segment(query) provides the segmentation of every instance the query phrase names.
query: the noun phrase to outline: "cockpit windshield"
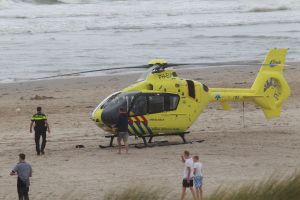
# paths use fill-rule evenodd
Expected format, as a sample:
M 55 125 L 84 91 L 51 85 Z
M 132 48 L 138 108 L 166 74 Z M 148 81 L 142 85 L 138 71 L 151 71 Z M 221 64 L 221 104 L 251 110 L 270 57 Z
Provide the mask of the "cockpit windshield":
M 115 98 L 115 97 L 121 93 L 122 92 L 118 92 L 114 93 L 110 96 L 103 100 L 99 106 L 101 109 L 105 108 L 109 102 Z
M 135 96 L 141 92 L 121 92 L 114 95 L 107 99 L 107 101 L 103 103 L 102 107 L 101 107 L 103 110 L 101 117 L 102 122 L 108 126 L 108 127 L 112 127 L 114 125 L 118 123 L 119 113 L 120 108 L 126 109 L 127 113 L 129 109 L 132 101 L 133 101 Z
M 101 109 L 110 109 L 114 107 L 119 107 L 117 108 L 123 107 L 127 112 L 135 95 L 139 93 L 140 92 L 124 92 L 126 93 L 121 92 L 113 95 L 109 98 L 108 98 L 106 102 L 105 101 L 101 107 Z

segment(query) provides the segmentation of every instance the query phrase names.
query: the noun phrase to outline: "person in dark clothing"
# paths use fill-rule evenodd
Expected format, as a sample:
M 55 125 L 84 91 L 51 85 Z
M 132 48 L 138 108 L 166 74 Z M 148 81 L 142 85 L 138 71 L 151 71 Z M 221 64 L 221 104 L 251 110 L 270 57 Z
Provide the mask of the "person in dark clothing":
M 40 155 L 40 153 L 45 154 L 44 150 L 46 145 L 46 135 L 47 129 L 49 134 L 50 134 L 50 128 L 47 120 L 47 116 L 43 113 L 42 114 L 42 109 L 41 107 L 37 107 L 37 113 L 32 116 L 30 127 L 30 133 L 32 133 L 32 128 L 34 124 L 35 138 L 36 149 L 37 155 Z M 40 147 L 40 139 L 42 136 L 42 143 Z
M 127 144 L 128 136 L 128 117 L 127 113 L 124 108 L 120 108 L 119 113 L 119 117 L 118 122 L 116 126 L 118 131 L 118 140 L 117 138 L 119 149 L 118 153 L 121 154 L 121 146 L 122 148 L 121 141 L 123 140 L 125 146 L 126 152 L 127 154 L 128 152 L 128 142 Z
M 21 154 L 23 153 L 19 154 L 19 162 L 10 173 L 11 176 L 16 175 L 18 176 L 17 183 L 17 188 L 19 199 L 20 200 L 29 200 L 29 190 L 30 182 L 29 178 L 32 177 L 32 170 L 31 165 L 26 162 L 25 161 L 25 154 Z

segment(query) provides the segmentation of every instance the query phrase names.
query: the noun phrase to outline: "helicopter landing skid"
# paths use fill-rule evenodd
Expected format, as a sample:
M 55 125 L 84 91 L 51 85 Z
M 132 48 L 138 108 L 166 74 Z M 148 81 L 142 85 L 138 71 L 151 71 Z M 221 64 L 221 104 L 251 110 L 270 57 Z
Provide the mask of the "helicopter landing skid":
M 171 133 L 165 134 L 147 135 L 143 135 L 139 136 L 143 141 L 143 143 L 137 144 L 132 144 L 128 146 L 133 146 L 137 148 L 153 147 L 158 146 L 166 146 L 175 145 L 186 144 L 190 144 L 195 142 L 199 142 L 198 143 L 205 141 L 204 140 L 200 140 L 196 141 L 187 142 L 184 136 L 190 132 L 184 132 L 182 133 Z M 155 137 L 159 137 L 160 136 L 180 136 L 183 142 L 184 143 L 171 143 L 167 141 L 159 141 L 153 142 L 153 138 Z M 106 135 L 105 138 L 110 138 L 110 142 L 108 146 L 100 145 L 98 146 L 101 148 L 105 148 L 114 147 L 113 142 L 115 137 L 117 137 L 117 135 Z M 147 142 L 147 138 L 149 138 L 148 140 Z
M 182 145 L 187 144 L 200 143 L 205 141 L 203 140 L 194 140 L 196 141 L 191 141 L 183 143 L 174 142 L 164 141 L 156 141 L 151 143 L 146 146 L 142 143 L 134 145 L 134 147 L 139 149 L 146 148 L 167 146 Z

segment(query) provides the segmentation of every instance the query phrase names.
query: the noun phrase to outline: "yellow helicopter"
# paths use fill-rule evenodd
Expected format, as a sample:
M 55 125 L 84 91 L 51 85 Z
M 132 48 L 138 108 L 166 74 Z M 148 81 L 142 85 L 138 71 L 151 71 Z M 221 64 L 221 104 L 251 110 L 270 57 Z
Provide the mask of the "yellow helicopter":
M 266 118 L 268 119 L 280 116 L 283 102 L 290 96 L 290 88 L 283 75 L 283 71 L 285 64 L 287 49 L 278 49 L 274 48 L 269 51 L 251 88 L 208 88 L 206 85 L 194 80 L 185 79 L 178 77 L 175 70 L 169 66 L 165 60 L 161 59 L 156 59 L 149 62 L 150 67 L 142 79 L 118 92 L 114 93 L 102 101 L 92 113 L 92 118 L 100 128 L 107 132 L 114 132 L 114 126 L 117 122 L 120 108 L 126 108 L 128 115 L 128 120 L 129 124 L 128 129 L 130 134 L 142 138 L 145 146 L 152 142 L 152 138 L 157 136 L 178 135 L 186 142 L 184 137 L 187 131 L 208 105 L 210 102 L 219 102 L 224 110 L 230 109 L 229 102 L 246 101 L 251 101 L 257 104 L 262 110 Z M 114 135 L 111 136 L 110 146 L 112 146 Z M 149 137 L 149 141 L 145 140 Z

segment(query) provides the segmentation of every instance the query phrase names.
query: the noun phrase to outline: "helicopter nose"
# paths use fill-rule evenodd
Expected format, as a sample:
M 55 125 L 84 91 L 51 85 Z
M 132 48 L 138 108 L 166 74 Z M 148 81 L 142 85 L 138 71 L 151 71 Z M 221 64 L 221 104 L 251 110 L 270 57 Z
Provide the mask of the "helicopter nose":
M 97 123 L 97 125 L 101 126 L 99 125 L 103 124 L 102 119 L 101 121 L 102 109 L 98 108 L 96 108 L 92 114 L 92 120 Z
M 108 127 L 112 127 L 117 124 L 119 117 L 119 107 L 117 106 L 113 106 L 115 107 L 112 107 L 104 109 L 102 113 L 101 114 L 101 120 L 103 123 L 104 124 Z

